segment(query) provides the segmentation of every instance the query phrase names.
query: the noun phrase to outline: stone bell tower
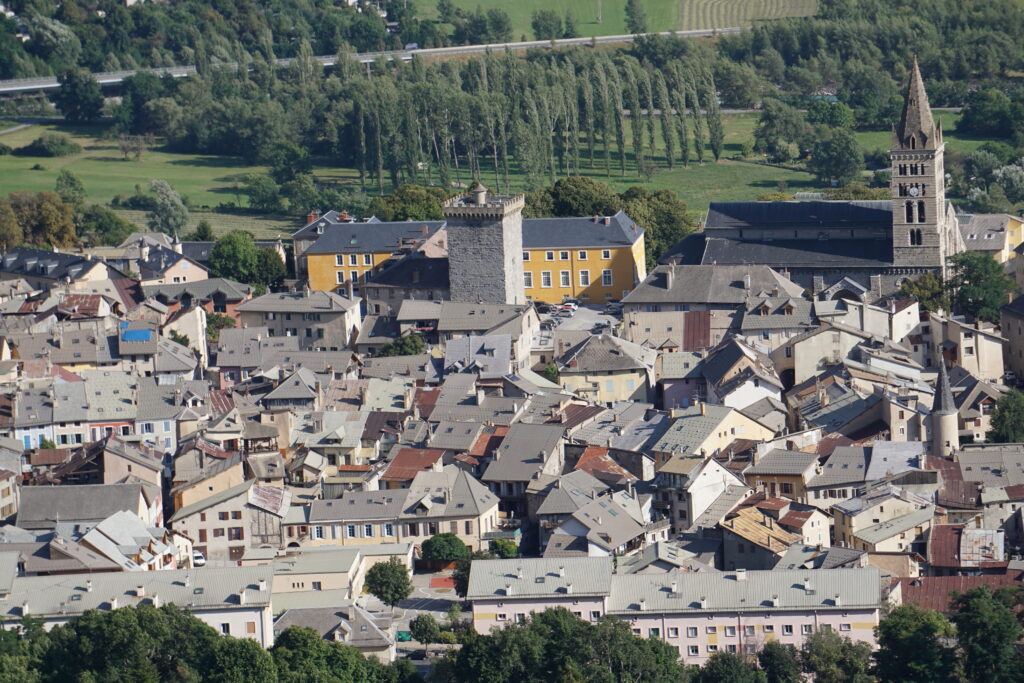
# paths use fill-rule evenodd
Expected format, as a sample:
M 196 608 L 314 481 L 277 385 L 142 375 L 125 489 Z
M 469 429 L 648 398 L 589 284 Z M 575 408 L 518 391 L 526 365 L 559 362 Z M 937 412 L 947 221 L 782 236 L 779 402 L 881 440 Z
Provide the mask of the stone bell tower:
M 442 207 L 447 226 L 451 299 L 456 302 L 515 304 L 525 304 L 522 238 L 522 211 L 524 204 L 524 195 L 490 195 L 485 187 L 476 182 L 470 193 L 455 197 L 445 202 Z
M 918 64 L 915 57 L 907 89 L 900 121 L 894 131 L 891 152 L 892 176 L 892 240 L 894 265 L 942 268 L 950 249 L 946 214 L 944 156 L 944 145 L 941 126 L 934 121 Z

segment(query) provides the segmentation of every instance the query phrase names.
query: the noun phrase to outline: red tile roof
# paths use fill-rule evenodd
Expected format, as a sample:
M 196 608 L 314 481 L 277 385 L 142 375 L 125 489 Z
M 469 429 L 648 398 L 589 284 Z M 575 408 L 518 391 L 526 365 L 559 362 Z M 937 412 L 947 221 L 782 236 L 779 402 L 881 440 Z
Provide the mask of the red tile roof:
M 405 447 L 399 450 L 395 457 L 380 479 L 387 481 L 396 481 L 400 482 L 411 481 L 419 472 L 431 470 L 444 454 L 444 449 L 421 449 Z
M 939 471 L 942 479 L 942 486 L 937 493 L 936 502 L 941 507 L 960 509 L 976 509 L 980 508 L 978 484 L 964 481 L 959 465 L 953 460 L 936 456 L 925 456 L 925 469 Z
M 476 458 L 484 457 L 498 448 L 509 430 L 509 426 L 490 426 L 484 428 L 472 446 L 467 452 L 467 454 Z
M 962 593 L 981 585 L 989 585 L 993 590 L 1007 586 L 1020 585 L 1024 574 L 1015 570 L 1000 574 L 990 574 L 973 576 L 918 577 L 920 578 L 902 577 L 895 580 L 901 585 L 903 602 L 916 605 L 921 608 L 945 612 L 950 612 L 951 592 Z
M 585 471 L 599 480 L 604 481 L 609 479 L 635 481 L 636 477 L 622 467 L 609 455 L 608 448 L 597 446 L 588 446 L 583 452 L 576 464 L 575 469 Z
M 435 407 L 440 394 L 440 388 L 418 388 L 416 392 L 413 403 L 419 410 L 421 418 L 425 419 L 429 419 Z
M 545 423 L 554 424 L 562 424 L 567 428 L 571 428 L 582 424 L 606 411 L 603 407 L 591 405 L 569 404 L 554 417 L 548 419 Z

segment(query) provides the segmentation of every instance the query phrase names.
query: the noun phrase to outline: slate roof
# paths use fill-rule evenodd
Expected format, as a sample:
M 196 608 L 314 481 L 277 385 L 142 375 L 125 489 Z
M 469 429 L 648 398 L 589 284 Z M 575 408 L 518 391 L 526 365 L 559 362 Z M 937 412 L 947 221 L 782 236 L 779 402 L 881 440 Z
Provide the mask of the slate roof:
M 492 379 L 505 376 L 511 371 L 511 336 L 503 334 L 478 336 L 471 334 L 463 337 L 446 341 L 444 363 L 446 372 L 470 372 L 484 379 Z
M 651 450 L 662 452 L 696 454 L 694 450 L 710 436 L 721 423 L 732 411 L 730 407 L 707 404 L 702 404 L 704 409 L 703 415 L 700 407 L 692 406 L 676 412 L 677 416 L 665 432 L 650 446 Z
M 218 294 L 223 295 L 226 301 L 238 301 L 246 298 L 253 291 L 251 286 L 224 278 L 210 278 L 205 280 L 183 283 L 177 283 L 141 286 L 145 297 L 153 297 L 164 303 L 181 301 L 188 299 L 198 302 L 203 302 L 211 300 Z
M 821 473 L 812 478 L 808 483 L 808 487 L 814 488 L 861 483 L 865 481 L 868 459 L 871 451 L 871 447 L 853 446 L 842 446 L 835 449 L 832 454 L 822 466 Z
M 786 475 L 797 476 L 802 475 L 817 464 L 817 454 L 779 449 L 774 449 L 762 457 L 758 463 L 754 465 L 745 472 L 746 475 L 758 474 L 767 475 Z
M 890 228 L 892 223 L 891 200 L 867 200 L 863 201 L 795 201 L 761 202 L 712 202 L 709 207 L 705 227 L 705 231 L 713 231 L 717 228 L 787 229 L 800 229 L 817 228 L 825 230 L 873 227 L 880 228 Z
M 717 265 L 664 265 L 658 267 L 641 283 L 622 299 L 624 304 L 669 303 L 742 304 L 753 294 L 763 291 L 770 293 L 777 288 L 781 294 L 801 297 L 804 289 L 765 265 Z M 746 285 L 749 278 L 750 288 Z
M 513 425 L 497 450 L 495 459 L 490 463 L 482 478 L 485 481 L 529 481 L 535 473 L 542 469 L 548 454 L 559 448 L 565 429 L 559 425 L 530 424 L 518 423 Z
M 957 219 L 959 227 L 966 249 L 970 251 L 997 251 L 1002 249 L 1006 246 L 1008 224 L 1012 217 L 1007 214 L 958 214 Z
M 597 496 L 609 490 L 608 486 L 585 471 L 581 470 L 576 470 L 567 474 L 551 477 L 544 487 L 547 493 L 537 510 L 537 515 L 566 515 L 571 514 L 588 504 Z
M 855 533 L 855 537 L 869 544 L 875 545 L 884 541 L 899 533 L 904 533 L 931 520 L 935 512 L 934 506 L 929 506 L 911 512 L 902 516 L 865 528 Z
M 586 373 L 631 370 L 652 371 L 658 352 L 609 334 L 588 335 L 583 341 L 566 351 L 558 360 L 558 371 L 568 373 L 581 372 Z
M 58 280 L 69 278 L 73 281 L 86 274 L 100 262 L 85 258 L 83 255 L 61 253 L 27 247 L 15 247 L 7 252 L 0 260 L 0 270 L 25 276 Z
M 503 560 L 482 560 L 471 564 L 467 600 L 498 599 L 509 597 L 541 598 L 566 594 L 569 584 L 573 595 L 592 596 L 606 596 L 610 593 L 613 565 L 611 556 L 595 558 L 525 558 Z
M 190 261 L 192 265 L 205 271 L 205 267 L 174 250 L 159 246 L 155 246 L 150 248 L 146 259 L 138 261 L 141 277 L 145 279 L 154 275 L 160 276 L 183 260 Z
M 449 272 L 449 261 L 447 257 L 428 257 L 417 251 L 400 259 L 385 267 L 373 276 L 370 286 L 375 287 L 390 287 L 416 289 L 429 289 L 446 290 L 450 289 Z
M 644 233 L 644 229 L 639 226 L 623 210 L 611 216 L 588 217 L 527 218 L 522 220 L 522 244 L 524 249 L 593 248 L 622 247 L 633 245 Z
M 13 582 L 8 603 L 0 613 L 0 617 L 8 621 L 20 621 L 22 605 L 26 603 L 34 616 L 70 618 L 95 609 L 111 609 L 110 598 L 116 598 L 118 607 L 154 603 L 153 596 L 158 596 L 161 604 L 174 603 L 195 612 L 238 608 L 240 590 L 244 590 L 246 605 L 257 607 L 269 605 L 271 598 L 272 569 L 269 565 L 248 567 L 207 567 L 200 571 L 190 569 L 137 572 L 95 572 L 85 576 L 79 574 L 26 577 L 16 577 Z M 136 597 L 136 587 L 143 586 L 143 597 Z
M 269 293 L 245 302 L 235 309 L 240 312 L 272 312 L 295 313 L 321 313 L 344 312 L 359 306 L 359 299 L 351 300 L 346 297 L 333 292 L 311 290 L 307 292 L 285 292 Z
M 713 237 L 707 232 L 701 264 L 710 265 L 729 265 L 756 264 L 780 268 L 877 268 L 892 264 L 892 249 L 890 240 L 852 239 L 777 239 L 770 242 Z
M 308 255 L 315 254 L 329 254 L 350 252 L 357 253 L 392 253 L 409 241 L 417 242 L 427 238 L 445 225 L 445 221 L 418 221 L 355 223 L 333 223 L 328 220 L 321 235 L 304 253 Z M 304 227 L 296 235 L 309 234 Z M 311 224 L 316 226 L 323 218 Z
M 96 523 L 119 511 L 137 512 L 144 494 L 142 484 L 136 483 L 121 484 L 91 485 L 34 486 L 22 487 L 19 508 L 17 515 L 17 526 L 26 529 L 53 529 L 58 522 Z

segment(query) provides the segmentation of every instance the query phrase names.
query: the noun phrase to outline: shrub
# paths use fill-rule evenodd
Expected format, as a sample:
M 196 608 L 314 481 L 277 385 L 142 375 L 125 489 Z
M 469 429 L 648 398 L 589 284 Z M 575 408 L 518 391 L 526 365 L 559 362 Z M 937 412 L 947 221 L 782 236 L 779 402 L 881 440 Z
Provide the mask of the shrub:
M 16 154 L 23 156 L 50 157 L 62 157 L 82 152 L 81 146 L 74 142 L 66 135 L 58 133 L 47 133 L 35 139 L 28 145 L 17 149 Z
M 11 147 L 5 144 L 0 143 L 0 156 L 10 155 L 13 151 Z

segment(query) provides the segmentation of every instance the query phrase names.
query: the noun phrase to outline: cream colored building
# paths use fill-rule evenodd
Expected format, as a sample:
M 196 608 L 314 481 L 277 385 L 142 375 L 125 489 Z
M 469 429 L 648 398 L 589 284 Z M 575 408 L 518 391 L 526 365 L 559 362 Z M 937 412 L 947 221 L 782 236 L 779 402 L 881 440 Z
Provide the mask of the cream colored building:
M 594 403 L 611 403 L 619 401 L 648 401 L 654 382 L 654 369 L 658 351 L 606 334 L 588 336 L 557 359 L 558 379 L 562 388 Z
M 712 456 L 722 452 L 736 439 L 763 441 L 771 440 L 775 435 L 772 429 L 730 407 L 700 403 L 684 409 L 677 409 L 672 412 L 673 420 L 667 431 L 650 447 L 655 460 L 656 469 L 660 469 L 674 454 Z

